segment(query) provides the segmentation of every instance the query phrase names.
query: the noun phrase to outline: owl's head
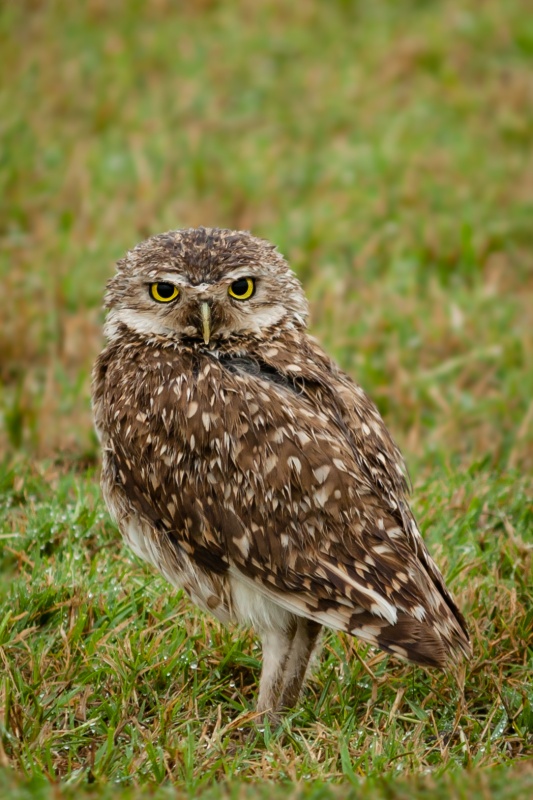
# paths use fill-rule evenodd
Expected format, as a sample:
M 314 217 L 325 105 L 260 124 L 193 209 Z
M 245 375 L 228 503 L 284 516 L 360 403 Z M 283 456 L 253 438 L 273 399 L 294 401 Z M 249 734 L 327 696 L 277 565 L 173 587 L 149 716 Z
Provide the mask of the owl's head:
M 113 339 L 122 325 L 140 334 L 196 341 L 203 346 L 215 347 L 224 340 L 249 337 L 269 338 L 281 330 L 305 327 L 308 310 L 307 302 L 300 283 L 286 262 L 273 245 L 246 232 L 212 228 L 200 228 L 172 231 L 154 236 L 133 248 L 117 265 L 117 274 L 107 283 L 106 306 L 109 310 L 105 334 Z

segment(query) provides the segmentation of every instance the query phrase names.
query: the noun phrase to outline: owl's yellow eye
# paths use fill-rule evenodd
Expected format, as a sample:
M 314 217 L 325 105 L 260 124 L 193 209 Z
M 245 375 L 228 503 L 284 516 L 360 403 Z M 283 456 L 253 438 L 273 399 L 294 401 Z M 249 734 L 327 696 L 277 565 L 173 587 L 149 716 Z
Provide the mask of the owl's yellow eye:
M 179 289 L 171 283 L 163 282 L 150 284 L 150 294 L 152 298 L 158 302 L 167 303 L 175 299 L 179 294 Z
M 255 281 L 251 278 L 240 278 L 231 284 L 228 290 L 230 296 L 238 300 L 247 300 L 253 295 L 255 288 Z

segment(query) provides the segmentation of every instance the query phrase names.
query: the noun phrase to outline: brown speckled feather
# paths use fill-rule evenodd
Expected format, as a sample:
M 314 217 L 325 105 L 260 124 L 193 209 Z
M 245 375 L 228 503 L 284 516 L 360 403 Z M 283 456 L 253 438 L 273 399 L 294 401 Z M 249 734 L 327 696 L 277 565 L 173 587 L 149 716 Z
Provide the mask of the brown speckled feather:
M 319 628 L 304 632 L 302 618 L 348 632 L 418 664 L 442 667 L 470 649 L 465 623 L 427 550 L 409 508 L 403 460 L 372 401 L 324 353 L 304 329 L 307 308 L 298 283 L 275 249 L 248 234 L 212 230 L 168 233 L 140 245 L 121 264 L 109 290 L 108 344 L 95 366 L 93 392 L 96 425 L 103 442 L 103 494 L 125 537 L 139 554 L 223 621 L 250 621 L 270 636 L 291 630 L 283 664 L 291 663 L 290 648 L 297 649 L 298 638 L 313 643 Z M 181 290 L 174 314 L 145 300 L 150 281 L 172 279 Z M 256 283 L 249 303 L 225 301 L 228 283 L 250 274 Z M 208 302 L 212 335 L 208 344 L 202 338 L 198 305 Z M 289 681 L 285 676 L 276 692 L 287 701 Z M 280 609 L 279 623 L 274 621 L 272 608 Z M 271 689 L 268 702 L 276 706 Z M 269 669 L 266 658 L 263 685 Z

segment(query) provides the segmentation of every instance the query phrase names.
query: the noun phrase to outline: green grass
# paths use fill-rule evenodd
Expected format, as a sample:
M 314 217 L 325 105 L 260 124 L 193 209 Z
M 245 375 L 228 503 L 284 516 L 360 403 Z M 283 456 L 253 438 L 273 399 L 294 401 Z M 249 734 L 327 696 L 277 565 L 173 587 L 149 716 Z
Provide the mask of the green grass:
M 3 56 L 0 101 L 0 449 L 0 794 L 11 797 L 116 796 L 300 796 L 308 798 L 530 797 L 533 787 L 533 267 L 533 105 L 531 101 L 533 21 L 526 0 L 365 2 L 250 0 L 219 2 L 19 2 L 0 8 L 0 46 Z M 115 259 L 141 238 L 166 229 L 201 224 L 247 228 L 276 242 L 300 275 L 311 301 L 313 333 L 375 399 L 407 456 L 415 488 L 413 503 L 429 544 L 471 626 L 475 657 L 455 676 L 424 672 L 330 633 L 301 705 L 278 730 L 250 731 L 245 724 L 256 694 L 260 651 L 248 631 L 226 630 L 194 609 L 124 549 L 104 509 L 98 487 L 98 452 L 89 407 L 89 370 L 101 344 L 101 298 Z
M 1 682 L 3 759 L 23 774 L 79 784 L 163 783 L 169 779 L 194 792 L 218 782 L 250 777 L 284 781 L 344 780 L 357 783 L 365 776 L 389 776 L 491 766 L 531 756 L 533 740 L 533 689 L 531 685 L 532 549 L 526 543 L 533 519 L 525 493 L 526 483 L 517 476 L 491 477 L 474 469 L 465 475 L 429 479 L 419 487 L 417 506 L 422 518 L 432 521 L 430 540 L 471 623 L 476 653 L 460 681 L 389 661 L 383 654 L 366 652 L 366 670 L 355 655 L 356 642 L 330 634 L 301 708 L 287 718 L 282 730 L 246 733 L 245 717 L 254 700 L 261 654 L 249 633 L 229 631 L 192 610 L 186 599 L 170 596 L 163 582 L 118 545 L 115 532 L 104 514 L 93 475 L 75 476 L 18 468 L 6 475 L 3 483 L 5 534 L 1 570 L 10 579 L 1 589 L 0 649 L 5 670 Z

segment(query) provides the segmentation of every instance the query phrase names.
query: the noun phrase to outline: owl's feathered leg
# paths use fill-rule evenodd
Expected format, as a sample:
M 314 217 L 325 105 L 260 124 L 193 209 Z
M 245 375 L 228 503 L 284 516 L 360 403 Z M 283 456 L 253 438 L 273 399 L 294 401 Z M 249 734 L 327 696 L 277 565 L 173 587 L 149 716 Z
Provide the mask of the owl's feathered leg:
M 278 713 L 283 709 L 293 708 L 298 701 L 311 655 L 315 647 L 322 626 L 314 621 L 300 617 L 293 617 L 287 630 L 268 630 L 262 634 L 263 664 L 256 710 L 268 718 L 272 724 L 279 721 Z
M 293 617 L 287 629 L 270 629 L 263 632 L 261 637 L 263 654 L 263 661 L 256 710 L 273 722 L 277 722 L 277 713 L 280 707 L 280 701 L 285 682 L 287 666 L 291 652 L 291 647 L 297 631 L 297 618 Z
M 302 617 L 297 619 L 297 626 L 286 665 L 284 679 L 284 684 L 279 703 L 279 709 L 289 709 L 294 708 L 299 699 L 310 659 L 317 642 L 322 626 L 317 622 Z

